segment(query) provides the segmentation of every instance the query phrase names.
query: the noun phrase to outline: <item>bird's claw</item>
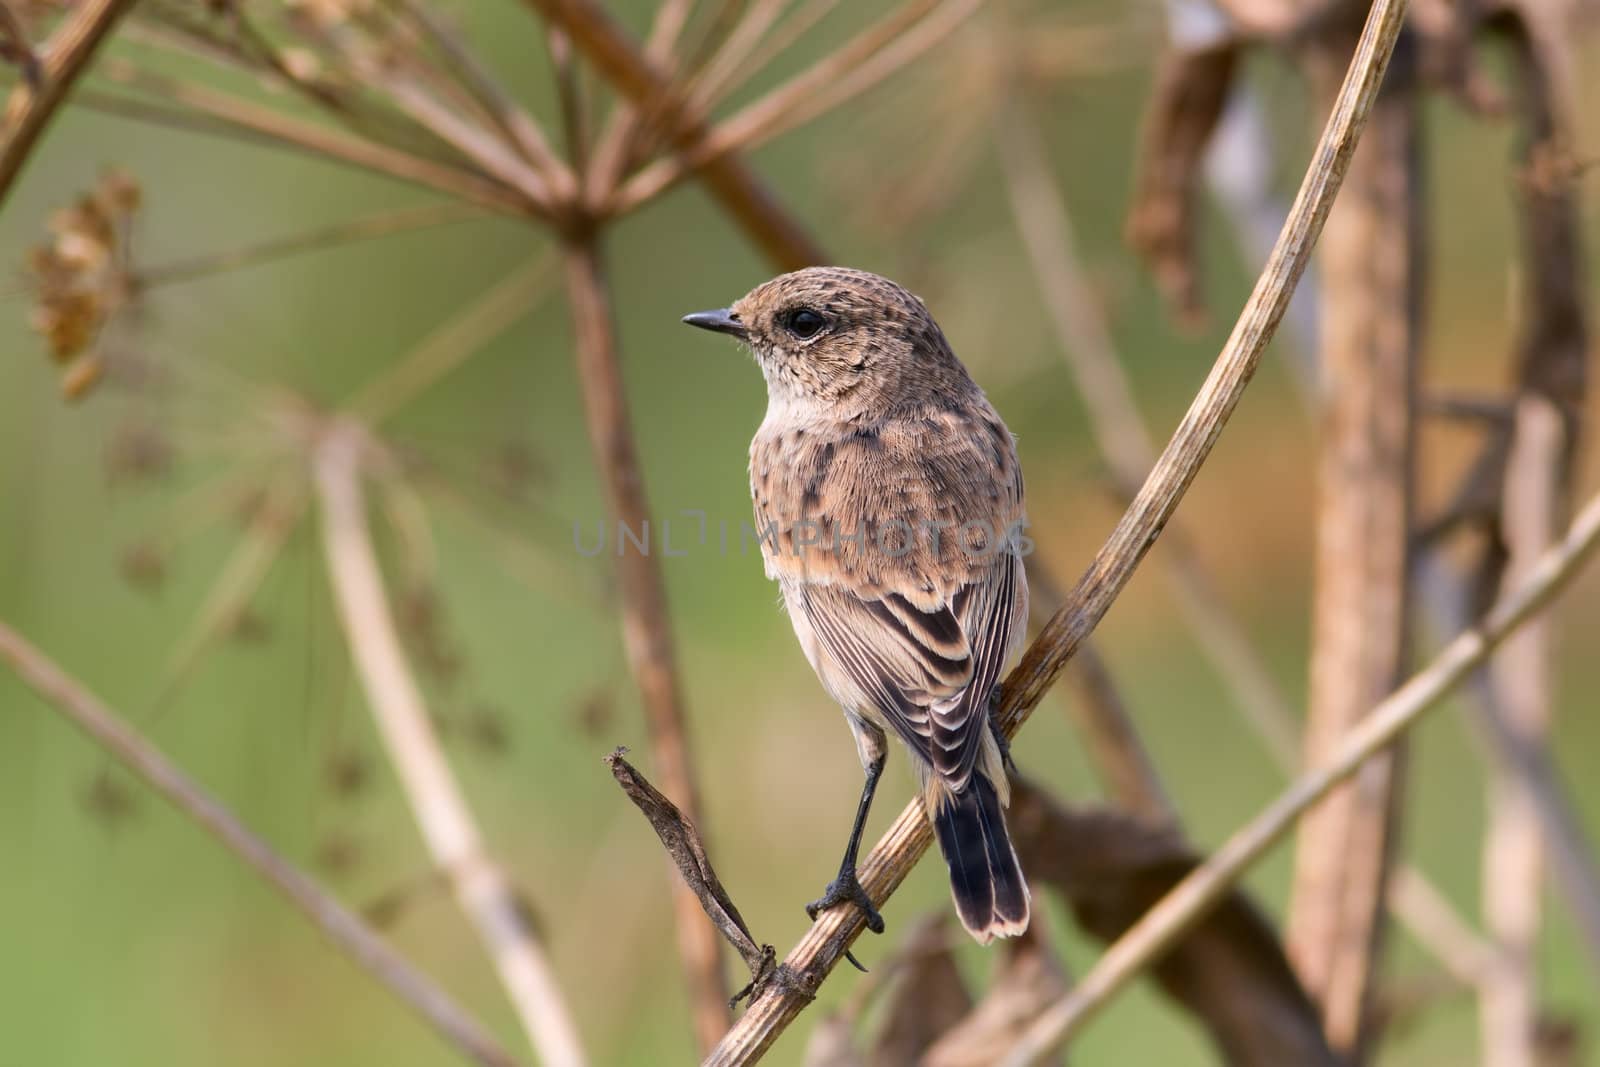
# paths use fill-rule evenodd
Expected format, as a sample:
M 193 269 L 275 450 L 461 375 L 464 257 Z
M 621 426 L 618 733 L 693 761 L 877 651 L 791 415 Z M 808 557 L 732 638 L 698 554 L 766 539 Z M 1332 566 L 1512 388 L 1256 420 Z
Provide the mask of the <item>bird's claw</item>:
M 863 911 L 867 928 L 874 933 L 881 934 L 885 928 L 884 922 L 867 892 L 860 882 L 855 869 L 843 870 L 826 888 L 822 897 L 806 905 L 806 912 L 814 922 L 819 913 L 842 903 L 853 903 Z

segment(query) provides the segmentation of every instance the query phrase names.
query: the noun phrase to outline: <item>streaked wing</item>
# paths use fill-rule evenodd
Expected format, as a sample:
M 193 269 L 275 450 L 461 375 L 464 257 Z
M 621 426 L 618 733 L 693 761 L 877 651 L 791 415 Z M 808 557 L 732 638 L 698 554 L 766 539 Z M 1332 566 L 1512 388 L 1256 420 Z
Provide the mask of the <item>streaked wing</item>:
M 904 742 L 930 762 L 941 779 L 957 790 L 963 788 L 978 756 L 983 731 L 987 728 L 988 697 L 1010 648 L 1020 582 L 1019 565 L 1014 552 L 1002 551 L 976 581 L 959 587 L 947 603 L 925 612 L 893 592 L 879 598 L 863 597 L 840 585 L 801 585 L 799 592 L 808 623 L 835 663 L 874 704 Z

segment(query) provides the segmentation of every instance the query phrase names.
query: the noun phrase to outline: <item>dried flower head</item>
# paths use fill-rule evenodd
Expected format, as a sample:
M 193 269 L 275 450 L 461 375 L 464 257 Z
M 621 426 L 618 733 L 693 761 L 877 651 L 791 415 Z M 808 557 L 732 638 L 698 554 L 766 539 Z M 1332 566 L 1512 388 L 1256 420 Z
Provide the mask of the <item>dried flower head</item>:
M 132 222 L 142 203 L 138 183 L 123 171 L 108 171 L 92 190 L 70 206 L 54 213 L 49 221 L 50 239 L 29 250 L 27 266 L 37 294 L 31 317 L 32 327 L 46 338 L 53 359 L 67 366 L 63 380 L 63 392 L 72 400 L 86 394 L 104 373 L 103 361 L 93 350 L 106 325 L 129 297 L 128 245 Z

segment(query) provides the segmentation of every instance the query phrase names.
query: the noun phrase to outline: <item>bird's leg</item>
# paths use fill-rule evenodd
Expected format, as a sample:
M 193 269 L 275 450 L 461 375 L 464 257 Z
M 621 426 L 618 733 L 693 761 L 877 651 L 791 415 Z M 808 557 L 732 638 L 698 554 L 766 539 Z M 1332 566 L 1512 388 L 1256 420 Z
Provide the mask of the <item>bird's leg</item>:
M 988 724 L 992 735 L 999 749 L 1002 765 L 1008 772 L 1015 774 L 1018 770 L 1011 756 L 1010 742 L 1001 729 L 998 720 L 998 714 L 1004 693 L 1003 686 L 997 682 L 990 690 L 988 702 Z
M 886 760 L 886 753 L 879 750 L 865 766 L 865 779 L 855 819 L 837 877 L 826 888 L 822 897 L 806 906 L 807 915 L 814 921 L 819 913 L 840 903 L 854 903 L 864 911 L 866 927 L 874 933 L 883 933 L 884 921 L 858 878 L 856 868 L 860 843 L 875 791 Z

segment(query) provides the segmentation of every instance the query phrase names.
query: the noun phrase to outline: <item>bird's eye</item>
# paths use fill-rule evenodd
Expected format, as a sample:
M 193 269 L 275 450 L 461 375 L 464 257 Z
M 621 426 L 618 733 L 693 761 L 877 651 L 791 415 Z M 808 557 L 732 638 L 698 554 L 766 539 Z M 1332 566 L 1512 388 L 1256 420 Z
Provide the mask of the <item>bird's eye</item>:
M 784 322 L 786 329 L 800 339 L 809 339 L 814 337 L 825 327 L 825 320 L 818 312 L 802 307 L 788 313 Z

